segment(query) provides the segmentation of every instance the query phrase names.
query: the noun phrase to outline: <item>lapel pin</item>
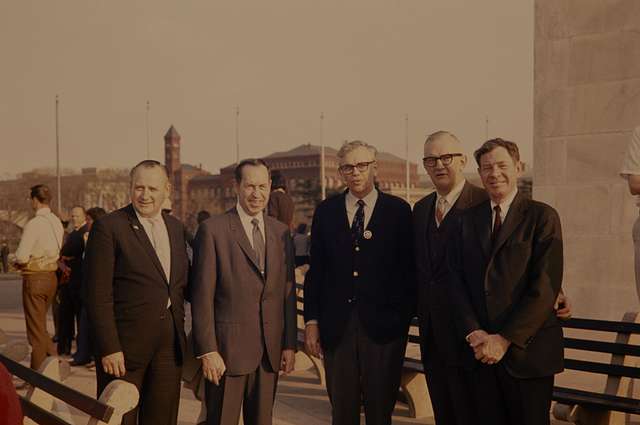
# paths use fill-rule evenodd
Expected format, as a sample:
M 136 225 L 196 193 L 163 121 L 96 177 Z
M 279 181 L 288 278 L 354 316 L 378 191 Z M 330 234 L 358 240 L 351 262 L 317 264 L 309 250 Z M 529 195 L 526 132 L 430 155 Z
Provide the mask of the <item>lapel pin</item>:
M 363 235 L 366 240 L 367 238 L 367 240 L 371 239 L 373 235 L 371 231 L 370 230 L 366 230 Z
M 132 226 L 134 230 L 139 230 L 139 227 L 137 225 L 133 224 Z

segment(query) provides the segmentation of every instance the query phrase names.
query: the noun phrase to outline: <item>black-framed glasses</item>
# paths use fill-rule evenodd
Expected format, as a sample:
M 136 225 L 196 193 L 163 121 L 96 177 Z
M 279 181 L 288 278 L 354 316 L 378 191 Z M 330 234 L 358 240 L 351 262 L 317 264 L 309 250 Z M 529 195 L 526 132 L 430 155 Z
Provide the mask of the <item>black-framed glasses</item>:
M 355 164 L 344 164 L 340 166 L 338 168 L 341 173 L 347 175 L 353 174 L 354 170 L 357 168 L 359 172 L 365 172 L 371 164 L 375 163 L 376 161 L 374 160 L 372 161 L 366 162 L 362 162 Z
M 428 167 L 435 167 L 439 159 L 443 165 L 450 165 L 453 161 L 454 157 L 463 156 L 463 153 L 449 153 L 451 154 L 446 154 L 439 156 L 429 156 L 423 158 L 423 164 Z

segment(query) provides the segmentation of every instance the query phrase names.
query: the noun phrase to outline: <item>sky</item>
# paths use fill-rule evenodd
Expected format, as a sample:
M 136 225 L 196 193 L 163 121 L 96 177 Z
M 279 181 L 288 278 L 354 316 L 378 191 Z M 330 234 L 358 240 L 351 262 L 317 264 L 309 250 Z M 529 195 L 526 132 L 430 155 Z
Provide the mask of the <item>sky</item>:
M 0 83 L 0 179 L 39 167 L 55 167 L 55 96 L 59 96 L 59 130 L 61 166 L 65 168 L 98 167 L 130 167 L 147 156 L 147 122 L 149 123 L 150 157 L 164 161 L 163 136 L 172 124 L 182 136 L 181 160 L 215 172 L 236 160 L 236 107 L 239 107 L 240 157 L 258 157 L 312 143 L 338 147 L 345 140 L 360 139 L 405 158 L 405 116 L 408 120 L 409 157 L 419 163 L 426 134 L 445 129 L 457 134 L 469 154 L 484 141 L 488 116 L 488 136 L 511 139 L 520 145 L 523 160 L 532 165 L 533 111 L 533 1 L 487 0 L 482 2 L 457 0 L 325 0 L 219 1 L 171 0 L 53 1 L 11 0 L 0 3 L 0 50 L 3 54 Z

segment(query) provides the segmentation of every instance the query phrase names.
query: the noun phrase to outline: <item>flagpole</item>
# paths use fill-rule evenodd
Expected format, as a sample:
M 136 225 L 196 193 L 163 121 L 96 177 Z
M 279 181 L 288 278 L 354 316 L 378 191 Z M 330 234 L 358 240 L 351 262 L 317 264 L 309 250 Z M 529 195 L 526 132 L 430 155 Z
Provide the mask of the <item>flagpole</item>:
M 56 169 L 57 191 L 57 205 L 58 213 L 62 215 L 61 190 L 61 186 L 60 163 L 60 151 L 59 128 L 59 97 L 60 96 L 56 95 L 55 102 L 55 128 L 56 150 Z
M 410 172 L 409 151 L 409 147 L 408 124 L 409 120 L 408 115 L 409 114 L 405 114 L 405 144 L 406 166 L 406 201 L 410 204 Z
M 324 200 L 326 199 L 326 193 L 325 170 L 325 146 L 323 134 L 323 129 L 324 115 L 321 111 L 320 118 L 320 134 L 321 152 L 320 169 L 321 191 L 321 199 Z
M 146 159 L 150 159 L 151 158 L 150 153 L 150 104 L 149 100 L 147 100 L 146 105 Z
M 235 133 L 236 155 L 236 164 L 239 164 L 240 160 L 240 152 L 239 131 L 239 119 L 240 111 L 239 106 L 236 106 L 235 121 Z

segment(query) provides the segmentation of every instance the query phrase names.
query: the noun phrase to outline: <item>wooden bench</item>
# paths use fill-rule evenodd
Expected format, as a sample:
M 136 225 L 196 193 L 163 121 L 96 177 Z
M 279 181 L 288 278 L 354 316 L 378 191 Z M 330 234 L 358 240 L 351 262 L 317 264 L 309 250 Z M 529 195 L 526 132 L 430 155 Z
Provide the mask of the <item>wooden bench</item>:
M 563 328 L 587 331 L 590 338 L 578 338 L 565 335 L 565 369 L 583 373 L 604 375 L 606 380 L 604 387 L 599 391 L 554 386 L 552 399 L 556 401 L 553 407 L 552 412 L 555 418 L 582 425 L 620 425 L 630 423 L 630 414 L 640 414 L 640 406 L 639 387 L 633 381 L 640 377 L 640 369 L 638 361 L 640 357 L 640 317 L 638 313 L 625 313 L 621 322 L 614 321 L 596 320 L 575 318 L 562 322 Z M 606 362 L 580 359 L 577 352 L 587 353 L 591 356 L 595 353 L 604 353 L 610 360 Z M 604 342 L 602 337 L 592 338 L 594 332 L 601 332 L 615 334 L 614 342 Z
M 135 386 L 122 380 L 114 380 L 105 389 L 98 400 L 77 391 L 60 383 L 60 366 L 58 357 L 48 357 L 39 370 L 35 371 L 0 353 L 0 361 L 12 375 L 17 377 L 32 385 L 25 396 L 19 396 L 26 424 L 57 425 L 71 425 L 70 421 L 51 412 L 55 398 L 90 416 L 87 425 L 96 425 L 101 424 L 116 425 L 121 423 L 122 416 L 137 405 L 139 396 Z
M 433 412 L 424 374 L 424 370 L 420 359 L 406 356 L 404 361 L 400 387 L 399 400 L 407 404 L 409 410 L 409 414 L 412 418 L 433 417 Z M 326 375 L 322 359 L 318 358 L 307 353 L 304 349 L 304 339 L 303 294 L 304 289 L 302 283 L 296 283 L 298 310 L 297 308 L 298 319 L 298 330 L 297 339 L 299 354 L 296 360 L 296 365 L 300 364 L 304 365 L 307 362 L 301 361 L 303 355 L 311 364 L 313 370 L 322 386 L 326 386 Z M 410 334 L 408 340 L 408 346 L 416 343 L 419 347 L 419 339 L 417 331 L 418 323 L 416 318 L 412 319 Z

